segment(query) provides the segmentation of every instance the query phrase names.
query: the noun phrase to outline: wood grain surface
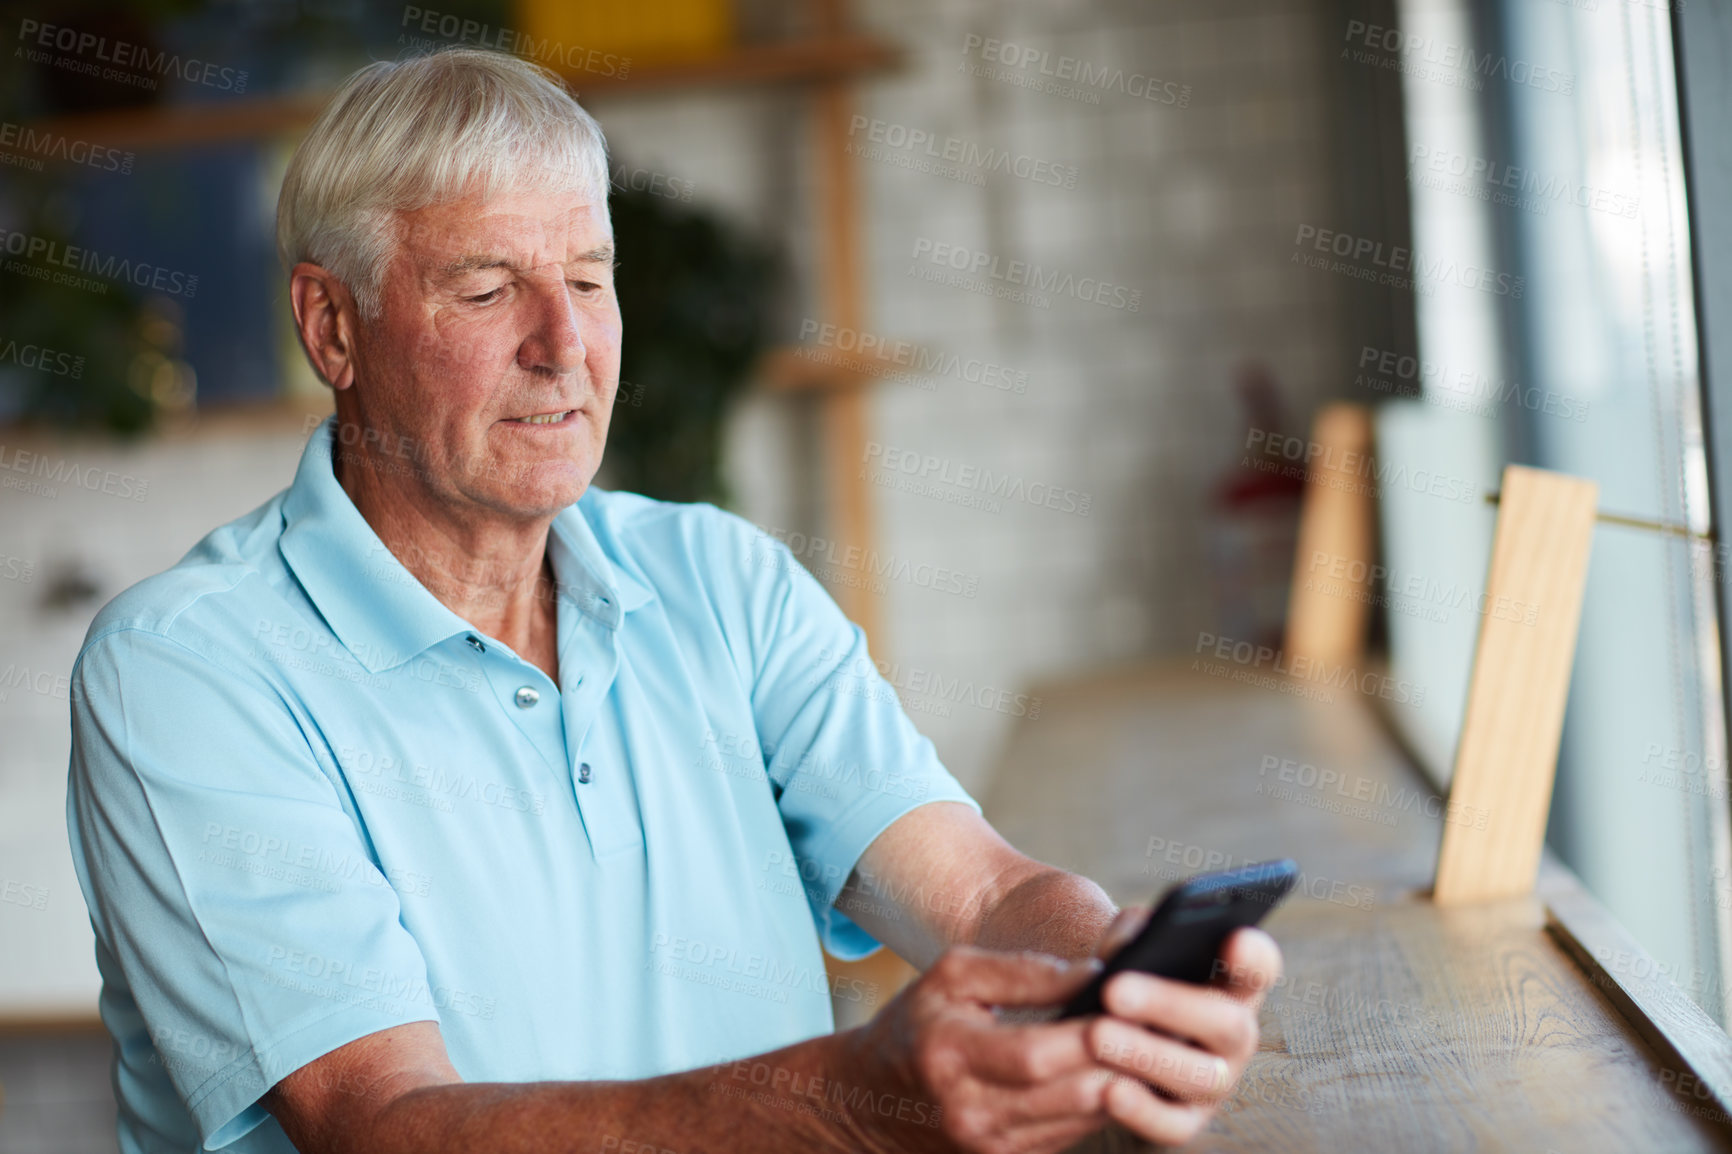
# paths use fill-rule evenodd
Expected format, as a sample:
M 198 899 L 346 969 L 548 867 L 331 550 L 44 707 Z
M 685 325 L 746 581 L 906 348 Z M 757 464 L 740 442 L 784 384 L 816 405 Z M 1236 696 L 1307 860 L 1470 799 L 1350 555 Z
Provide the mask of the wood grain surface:
M 1367 480 L 1373 449 L 1372 412 L 1365 406 L 1337 402 L 1322 409 L 1314 420 L 1310 447 L 1319 450 L 1317 459 L 1308 464 L 1290 591 L 1283 650 L 1289 659 L 1304 657 L 1333 663 L 1356 660 L 1364 650 L 1372 606 L 1371 567 L 1376 558 L 1374 480 Z
M 1040 717 L 1022 724 L 983 804 L 992 822 L 1023 851 L 1094 877 L 1119 901 L 1147 900 L 1175 878 L 1222 865 L 1290 854 L 1305 871 L 1302 890 L 1267 923 L 1284 949 L 1287 973 L 1264 1007 L 1262 1048 L 1232 1101 L 1192 1148 L 1201 1151 L 1514 1151 L 1525 1152 L 1732 1150 L 1732 1135 L 1718 1109 L 1680 1088 L 1676 1064 L 1653 1048 L 1547 931 L 1546 908 L 1537 896 L 1457 908 L 1437 907 L 1426 892 L 1448 810 L 1403 759 L 1372 712 L 1357 697 L 1327 702 L 1168 667 L 1132 670 L 1043 690 Z M 1107 1134 L 1076 1148 L 1093 1154 L 1144 1149 L 1121 1134 Z M 1547 884 L 1580 890 L 1561 869 Z
M 1441 847 L 1435 889 L 1437 902 L 1452 905 L 1531 893 L 1539 866 L 1556 769 L 1595 520 L 1598 486 L 1592 481 L 1514 465 L 1505 469 L 1482 618 L 1451 787 L 1451 799 L 1489 816 L 1486 823 L 1452 823 Z

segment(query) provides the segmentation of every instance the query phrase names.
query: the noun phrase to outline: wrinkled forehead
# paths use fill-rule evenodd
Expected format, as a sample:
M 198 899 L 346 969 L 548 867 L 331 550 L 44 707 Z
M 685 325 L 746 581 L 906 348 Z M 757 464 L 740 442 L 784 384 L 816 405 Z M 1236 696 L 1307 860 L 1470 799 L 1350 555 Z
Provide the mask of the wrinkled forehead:
M 452 274 L 493 263 L 525 268 L 554 263 L 613 263 L 612 231 L 605 197 L 598 198 L 582 190 L 547 191 L 532 186 L 497 195 L 474 194 L 460 200 L 396 214 L 398 253 L 417 267 Z

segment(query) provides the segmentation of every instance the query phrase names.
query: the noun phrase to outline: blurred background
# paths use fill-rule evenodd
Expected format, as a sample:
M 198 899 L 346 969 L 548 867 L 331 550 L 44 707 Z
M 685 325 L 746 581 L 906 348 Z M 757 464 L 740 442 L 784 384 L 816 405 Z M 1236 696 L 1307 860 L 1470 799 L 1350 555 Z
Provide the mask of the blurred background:
M 1375 500 L 1379 572 L 1339 587 L 1370 610 L 1362 661 L 1408 687 L 1386 711 L 1440 789 L 1447 783 L 1478 627 L 1501 467 L 1517 461 L 1594 478 L 1616 523 L 1597 533 L 1549 839 L 1554 849 L 1713 1016 L 1725 1020 L 1729 893 L 1722 679 L 1691 241 L 1671 14 L 1663 0 L 632 0 L 388 3 L 383 0 L 166 0 L 125 4 L 6 2 L 0 6 L 0 997 L 0 1150 L 113 1150 L 113 1124 L 89 927 L 66 847 L 67 675 L 92 615 L 105 601 L 287 485 L 308 433 L 331 404 L 295 344 L 273 236 L 277 187 L 293 146 L 338 80 L 366 62 L 467 43 L 523 55 L 560 73 L 608 132 L 627 348 L 602 485 L 725 505 L 785 541 L 867 631 L 883 672 L 964 785 L 988 790 L 995 761 L 1058 685 L 1241 644 L 1280 646 L 1291 590 L 1331 568 L 1294 555 L 1305 479 L 1330 460 L 1310 431 L 1320 409 L 1345 401 L 1372 424 L 1376 459 L 1345 466 Z

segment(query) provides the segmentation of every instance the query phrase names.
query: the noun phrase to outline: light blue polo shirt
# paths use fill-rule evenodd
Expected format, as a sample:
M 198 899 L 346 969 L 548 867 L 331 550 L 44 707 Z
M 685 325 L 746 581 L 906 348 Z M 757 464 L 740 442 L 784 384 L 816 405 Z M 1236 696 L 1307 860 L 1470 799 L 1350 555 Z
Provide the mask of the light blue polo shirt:
M 293 1150 L 258 1099 L 284 1075 L 354 1038 L 409 1021 L 437 1020 L 457 1071 L 471 1081 L 634 1079 L 764 1052 L 834 1029 L 820 940 L 842 957 L 861 957 L 877 944 L 831 905 L 865 847 L 904 812 L 935 799 L 974 803 L 942 766 L 869 660 L 863 635 L 780 543 L 724 511 L 592 489 L 555 519 L 550 534 L 561 685 L 444 607 L 387 551 L 334 478 L 330 420 L 311 436 L 291 488 L 208 536 L 175 566 L 123 592 L 96 617 L 73 671 L 68 818 L 73 854 L 95 932 L 103 1017 L 114 1036 L 123 1151 Z M 852 981 L 837 996 L 869 1003 L 880 992 Z

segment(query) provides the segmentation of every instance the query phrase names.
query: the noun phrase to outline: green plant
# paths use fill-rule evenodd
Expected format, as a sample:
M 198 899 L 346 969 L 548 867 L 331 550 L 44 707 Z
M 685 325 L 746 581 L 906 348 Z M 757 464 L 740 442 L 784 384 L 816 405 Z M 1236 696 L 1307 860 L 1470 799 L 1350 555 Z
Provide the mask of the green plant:
M 140 388 L 133 366 L 158 349 L 146 336 L 155 330 L 140 298 L 121 283 L 78 288 L 25 275 L 26 271 L 42 271 L 43 265 L 14 260 L 15 268 L 0 276 L 0 315 L 6 323 L 0 346 L 29 345 L 61 351 L 77 360 L 74 374 L 57 374 L 4 367 L 0 372 L 0 393 L 4 393 L 4 409 L 36 423 L 103 431 L 125 437 L 139 435 L 153 426 L 158 406 L 146 383 Z M 43 179 L 35 176 L 30 196 L 22 197 L 28 212 L 20 232 L 67 252 L 68 234 L 52 226 L 38 209 L 49 197 L 39 190 Z
M 620 264 L 615 278 L 624 324 L 620 396 L 613 415 L 606 454 L 606 481 L 615 487 L 666 500 L 726 500 L 720 469 L 722 423 L 766 340 L 770 302 L 777 282 L 777 265 L 766 246 L 711 211 L 687 208 L 662 195 L 616 190 L 610 206 Z

